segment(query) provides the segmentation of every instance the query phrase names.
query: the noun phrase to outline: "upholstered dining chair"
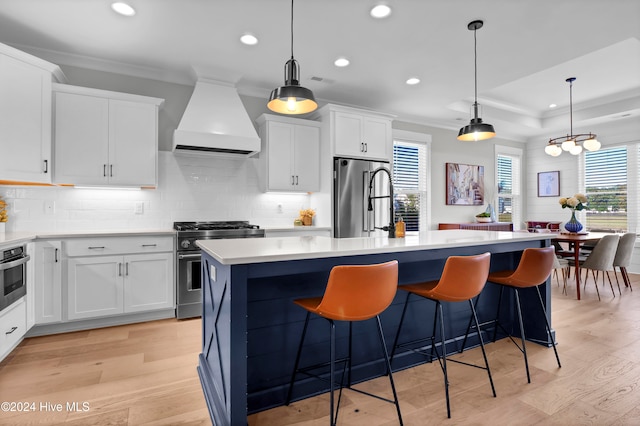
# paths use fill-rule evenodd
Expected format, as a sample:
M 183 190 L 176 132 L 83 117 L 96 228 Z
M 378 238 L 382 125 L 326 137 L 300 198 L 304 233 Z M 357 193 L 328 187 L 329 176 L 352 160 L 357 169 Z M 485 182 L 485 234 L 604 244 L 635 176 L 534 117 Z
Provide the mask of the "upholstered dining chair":
M 617 274 L 615 271 L 615 267 L 619 268 L 626 287 L 628 287 L 632 291 L 631 285 L 627 270 L 631 260 L 633 249 L 638 235 L 634 233 L 625 233 L 620 239 L 617 248 L 613 263 L 615 277 L 619 288 L 619 283 Z
M 586 287 L 589 271 L 591 271 L 594 280 L 596 291 L 598 295 L 598 299 L 601 300 L 597 284 L 597 278 L 600 272 L 602 272 L 602 282 L 604 286 L 604 277 L 606 273 L 614 298 L 615 294 L 609 272 L 614 270 L 613 264 L 618 246 L 619 235 L 612 234 L 606 235 L 599 240 L 585 260 L 580 262 L 580 268 L 586 270 L 584 282 L 584 287 Z M 569 258 L 569 264 L 574 262 Z
M 567 288 L 566 290 L 569 268 L 569 261 L 564 258 L 558 258 L 558 256 L 555 256 L 553 266 L 553 273 L 555 277 L 556 281 L 559 287 L 558 269 L 560 270 L 562 275 L 563 283 L 563 294 L 567 294 Z

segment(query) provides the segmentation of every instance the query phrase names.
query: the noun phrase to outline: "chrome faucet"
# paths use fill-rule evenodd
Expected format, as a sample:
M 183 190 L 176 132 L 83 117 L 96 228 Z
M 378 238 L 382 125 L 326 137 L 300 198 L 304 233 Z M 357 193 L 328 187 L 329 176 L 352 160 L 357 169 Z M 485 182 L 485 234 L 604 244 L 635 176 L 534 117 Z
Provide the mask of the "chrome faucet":
M 380 228 L 374 226 L 375 229 L 379 229 L 384 231 L 388 231 L 388 238 L 395 238 L 395 223 L 394 200 L 394 196 L 392 178 L 391 172 L 385 167 L 381 166 L 372 172 L 369 184 L 368 201 L 368 211 L 373 211 L 373 207 L 372 200 L 375 199 L 385 198 L 389 198 L 390 212 L 390 221 L 389 225 Z M 377 173 L 382 171 L 386 172 L 389 178 L 389 195 L 381 196 L 372 196 L 373 181 Z

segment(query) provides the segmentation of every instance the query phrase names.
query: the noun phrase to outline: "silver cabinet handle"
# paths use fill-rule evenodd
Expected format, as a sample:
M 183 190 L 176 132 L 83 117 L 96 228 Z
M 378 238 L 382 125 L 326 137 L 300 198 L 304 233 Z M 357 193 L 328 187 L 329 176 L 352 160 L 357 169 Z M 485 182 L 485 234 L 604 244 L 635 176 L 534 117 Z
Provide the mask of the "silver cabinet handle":
M 142 244 L 142 247 L 155 247 L 158 245 L 156 244 Z
M 101 249 L 105 249 L 105 247 L 103 246 L 89 246 L 88 249 L 90 250 Z
M 296 183 L 294 184 L 299 185 L 299 177 L 300 176 L 296 175 L 295 180 Z
M 364 152 L 368 152 L 368 144 L 366 143 L 364 143 Z
M 119 262 L 118 265 L 118 276 L 122 276 L 122 263 Z
M 59 259 L 58 258 L 58 252 L 59 252 L 58 248 L 55 248 L 54 255 L 54 263 L 58 263 Z
M 107 164 L 103 164 L 103 177 L 106 177 L 107 176 L 106 171 Z
M 19 328 L 15 326 L 11 328 L 12 329 L 4 334 L 8 335 L 11 334 Z
M 113 177 L 113 165 L 110 165 L 110 177 Z
M 44 161 L 44 172 L 45 174 L 48 173 L 48 161 L 46 158 Z
M 125 265 L 125 276 L 128 276 L 129 274 L 129 262 L 126 262 Z

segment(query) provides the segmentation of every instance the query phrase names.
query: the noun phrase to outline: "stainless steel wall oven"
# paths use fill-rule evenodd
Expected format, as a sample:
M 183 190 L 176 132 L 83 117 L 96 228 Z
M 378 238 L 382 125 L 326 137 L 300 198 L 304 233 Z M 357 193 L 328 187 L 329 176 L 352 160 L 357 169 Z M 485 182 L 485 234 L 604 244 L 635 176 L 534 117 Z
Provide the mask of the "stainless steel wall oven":
M 176 317 L 181 319 L 201 316 L 201 250 L 194 242 L 198 240 L 236 238 L 257 238 L 264 237 L 266 231 L 246 221 L 229 221 L 219 222 L 174 222 L 174 228 L 177 232 L 177 249 L 176 270 L 177 300 Z
M 26 294 L 26 278 L 27 272 L 26 263 L 30 260 L 30 256 L 26 254 L 25 246 L 12 247 L 14 248 L 5 249 L 1 251 L 2 255 L 0 259 L 0 288 L 2 291 L 0 299 L 0 311 L 6 308 Z

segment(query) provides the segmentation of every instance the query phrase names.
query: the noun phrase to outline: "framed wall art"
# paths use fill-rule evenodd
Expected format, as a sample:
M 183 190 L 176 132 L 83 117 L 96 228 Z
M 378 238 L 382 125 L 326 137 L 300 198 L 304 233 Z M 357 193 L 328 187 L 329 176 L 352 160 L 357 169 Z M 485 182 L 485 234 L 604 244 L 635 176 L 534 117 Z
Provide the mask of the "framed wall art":
M 446 163 L 446 205 L 484 205 L 484 168 L 483 166 L 454 163 Z
M 560 195 L 560 188 L 559 171 L 550 171 L 546 172 L 539 172 L 538 175 L 538 184 L 537 182 L 538 197 L 556 197 Z

